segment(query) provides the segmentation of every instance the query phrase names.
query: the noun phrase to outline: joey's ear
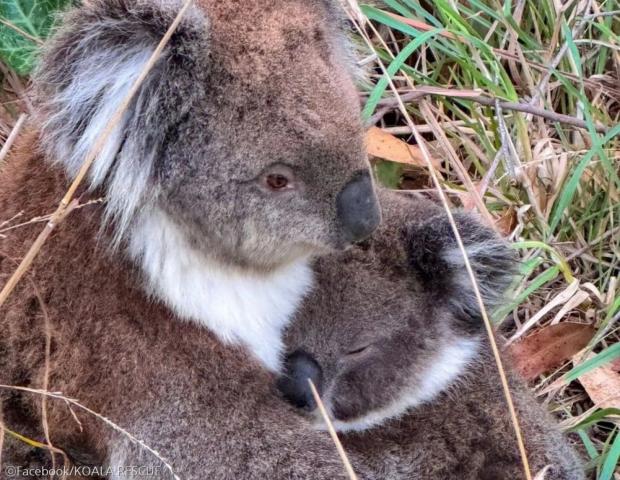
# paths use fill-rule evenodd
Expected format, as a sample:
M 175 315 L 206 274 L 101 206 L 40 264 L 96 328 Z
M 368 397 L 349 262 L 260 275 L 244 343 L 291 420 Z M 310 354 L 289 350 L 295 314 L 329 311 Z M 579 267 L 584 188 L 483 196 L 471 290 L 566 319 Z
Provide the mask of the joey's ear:
M 76 174 L 85 157 L 121 104 L 182 5 L 180 0 L 153 2 L 146 0 L 90 0 L 83 6 L 64 15 L 59 22 L 61 26 L 44 50 L 40 64 L 34 76 L 35 92 L 40 115 L 42 144 L 49 159 L 62 165 L 71 177 Z M 90 188 L 103 186 L 107 199 L 107 218 L 116 220 L 118 233 L 124 230 L 138 207 L 148 200 L 149 195 L 155 195 L 152 177 L 153 168 L 169 129 L 187 116 L 190 103 L 182 86 L 200 81 L 195 77 L 205 70 L 200 63 L 206 60 L 207 20 L 198 9 L 190 8 L 157 63 L 141 86 L 130 106 L 95 160 L 89 175 Z
M 425 222 L 406 228 L 404 232 L 404 240 L 411 271 L 428 291 L 438 296 L 438 300 L 448 304 L 455 315 L 465 323 L 470 323 L 474 329 L 481 327 L 479 307 L 463 257 L 446 214 L 442 213 L 431 218 Z M 461 212 L 454 212 L 454 218 L 485 304 L 489 312 L 498 307 L 504 299 L 506 290 L 516 275 L 517 265 L 515 253 L 494 231 L 484 225 L 472 214 Z

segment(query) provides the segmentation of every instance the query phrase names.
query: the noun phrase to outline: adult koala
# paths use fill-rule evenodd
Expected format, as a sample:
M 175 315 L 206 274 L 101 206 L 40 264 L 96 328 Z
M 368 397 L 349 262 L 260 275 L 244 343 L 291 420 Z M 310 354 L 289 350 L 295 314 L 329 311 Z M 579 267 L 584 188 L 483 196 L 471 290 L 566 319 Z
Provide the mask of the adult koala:
M 309 410 L 318 425 L 323 425 L 306 379 L 313 379 L 348 452 L 363 460 L 379 478 L 394 480 L 511 480 L 524 478 L 521 461 L 495 362 L 490 352 L 473 289 L 445 211 L 426 199 L 395 192 L 380 192 L 384 222 L 373 236 L 348 251 L 320 258 L 316 263 L 317 289 L 305 299 L 297 319 L 287 328 L 285 339 L 289 350 L 284 373 L 277 382 L 282 392 L 295 406 Z M 510 383 L 533 472 L 549 466 L 546 480 L 585 480 L 581 462 L 548 414 L 541 408 L 517 376 L 510 374 Z M 498 306 L 516 265 L 507 245 L 473 216 L 456 211 L 455 218 L 488 310 Z
M 357 93 L 352 80 L 354 66 L 341 30 L 335 3 L 329 0 L 196 0 L 91 169 L 81 202 L 105 196 L 105 204 L 93 203 L 74 212 L 46 244 L 30 272 L 0 311 L 0 384 L 37 388 L 45 384 L 44 318 L 48 320 L 51 339 L 49 389 L 76 399 L 123 427 L 167 459 L 175 473 L 185 479 L 342 479 L 345 473 L 328 436 L 315 430 L 276 395 L 271 371 L 279 369 L 282 329 L 312 282 L 310 256 L 342 248 L 368 235 L 379 222 L 379 209 L 367 166 Z M 65 16 L 61 28 L 47 46 L 34 81 L 40 115 L 2 172 L 0 204 L 3 220 L 23 212 L 23 219 L 46 214 L 59 199 L 104 125 L 119 105 L 181 6 L 177 0 L 92 0 Z M 120 433 L 77 409 L 78 423 L 65 402 L 49 399 L 46 418 L 51 442 L 79 462 L 103 465 L 112 478 L 140 477 L 141 471 L 122 471 L 123 466 L 153 465 L 163 467 Z M 2 388 L 3 423 L 11 429 L 42 440 L 40 396 Z M 0 279 L 6 281 L 41 226 L 34 224 L 13 230 L 0 240 Z

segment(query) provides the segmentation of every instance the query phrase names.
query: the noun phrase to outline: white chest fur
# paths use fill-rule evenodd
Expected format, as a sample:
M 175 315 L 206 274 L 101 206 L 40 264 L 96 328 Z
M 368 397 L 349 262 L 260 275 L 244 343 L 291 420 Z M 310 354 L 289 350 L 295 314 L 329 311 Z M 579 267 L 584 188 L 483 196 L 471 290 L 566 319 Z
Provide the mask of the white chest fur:
M 443 391 L 450 387 L 461 375 L 469 364 L 476 358 L 480 344 L 479 338 L 463 338 L 445 344 L 440 348 L 435 357 L 420 376 L 423 381 L 415 383 L 408 388 L 403 389 L 400 396 L 395 398 L 392 403 L 380 409 L 370 411 L 361 417 L 348 422 L 338 421 L 333 422 L 334 427 L 340 432 L 355 431 L 362 431 L 383 423 L 390 419 L 402 416 L 409 410 L 421 404 L 432 400 Z M 324 420 L 317 415 L 317 428 L 324 429 Z M 327 408 L 331 411 L 331 406 L 328 401 Z
M 129 251 L 131 256 L 143 270 L 152 292 L 169 306 L 180 318 L 195 321 L 211 329 L 224 343 L 243 344 L 268 368 L 275 371 L 279 370 L 283 346 L 281 338 L 282 330 L 287 324 L 303 296 L 312 285 L 312 272 L 306 259 L 269 274 L 262 275 L 227 268 L 209 259 L 201 252 L 192 247 L 179 229 L 165 213 L 155 210 L 141 215 L 131 233 Z

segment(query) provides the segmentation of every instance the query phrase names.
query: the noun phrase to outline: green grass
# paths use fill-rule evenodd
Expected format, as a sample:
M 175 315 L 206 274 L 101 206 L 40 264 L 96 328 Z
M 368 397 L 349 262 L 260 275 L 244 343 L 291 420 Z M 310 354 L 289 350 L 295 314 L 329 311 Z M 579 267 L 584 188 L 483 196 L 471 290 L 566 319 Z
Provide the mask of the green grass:
M 428 3 L 415 0 L 386 0 L 361 7 L 376 29 L 365 27 L 376 53 L 383 62 L 401 96 L 419 86 L 436 86 L 466 91 L 474 89 L 487 96 L 513 102 L 528 103 L 584 121 L 582 128 L 505 109 L 500 110 L 461 98 L 436 95 L 428 98 L 431 109 L 475 185 L 485 179 L 489 183 L 482 200 L 493 217 L 512 215 L 516 218 L 506 233 L 516 241 L 524 261 L 520 283 L 516 286 L 514 301 L 493 316 L 507 337 L 575 280 L 588 297 L 563 315 L 560 320 L 593 323 L 598 329 L 588 348 L 598 355 L 589 361 L 570 365 L 539 380 L 540 386 L 562 374 L 573 383 L 567 388 L 552 389 L 547 395 L 567 426 L 576 424 L 584 451 L 590 455 L 592 478 L 608 480 L 619 474 L 620 434 L 609 425 L 617 424 L 618 409 L 598 408 L 578 383 L 580 374 L 619 357 L 620 307 L 620 177 L 620 14 L 618 1 L 566 2 L 560 12 L 553 1 L 436 0 Z M 394 96 L 382 71 L 376 67 L 366 88 L 365 116 L 383 128 L 415 143 L 397 106 L 392 110 L 381 107 L 381 100 Z M 388 178 L 390 186 L 405 185 L 412 168 L 380 162 L 376 164 L 381 178 Z M 447 151 L 442 172 L 444 186 L 466 192 Z M 417 125 L 429 124 L 418 103 L 409 102 L 406 109 Z M 550 322 L 560 308 L 556 308 L 538 320 L 533 330 Z M 425 139 L 442 146 L 433 130 Z M 455 206 L 459 205 L 458 196 L 452 196 Z

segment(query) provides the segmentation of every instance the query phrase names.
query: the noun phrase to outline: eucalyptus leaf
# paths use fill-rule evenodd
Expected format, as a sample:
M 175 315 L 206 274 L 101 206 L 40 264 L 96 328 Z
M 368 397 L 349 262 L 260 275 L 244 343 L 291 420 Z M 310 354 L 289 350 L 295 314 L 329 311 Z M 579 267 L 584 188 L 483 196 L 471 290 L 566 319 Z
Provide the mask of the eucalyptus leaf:
M 56 14 L 70 4 L 72 0 L 0 0 L 0 44 L 0 58 L 19 75 L 27 75 L 33 68 L 40 45 L 49 34 L 54 24 Z

